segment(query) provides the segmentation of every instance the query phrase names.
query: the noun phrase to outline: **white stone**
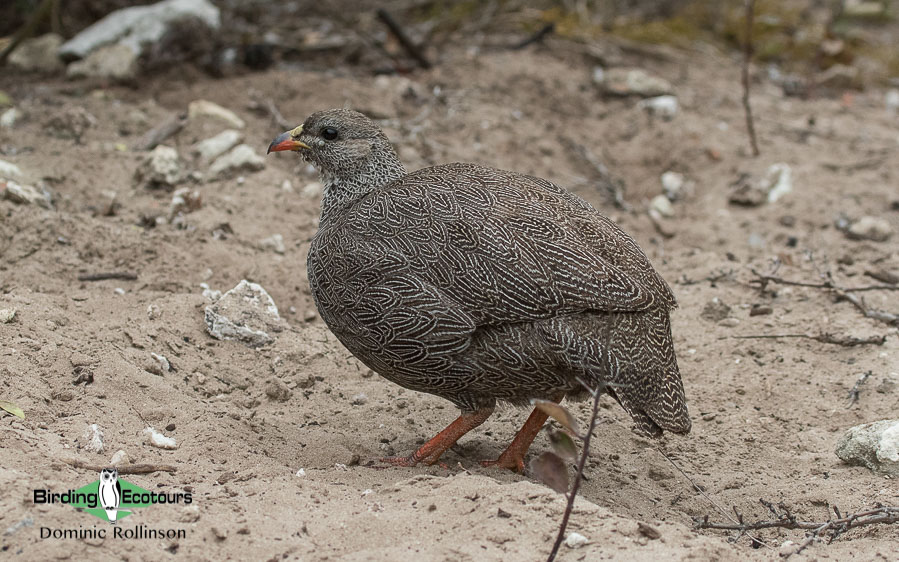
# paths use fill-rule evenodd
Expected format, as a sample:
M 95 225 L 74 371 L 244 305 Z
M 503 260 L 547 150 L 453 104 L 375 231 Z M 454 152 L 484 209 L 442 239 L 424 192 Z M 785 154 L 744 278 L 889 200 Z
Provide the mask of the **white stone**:
M 30 185 L 19 184 L 10 180 L 0 180 L 0 196 L 6 199 L 19 204 L 34 204 L 47 209 L 52 209 L 52 198 L 49 192 Z
M 667 121 L 673 119 L 677 114 L 679 110 L 679 105 L 677 97 L 672 95 L 665 95 L 649 98 L 641 101 L 638 105 L 651 114 L 656 115 Z
M 839 458 L 848 463 L 858 465 L 862 465 L 877 473 L 893 476 L 899 476 L 899 419 L 894 419 L 859 425 L 851 428 L 846 432 L 837 444 L 836 453 Z
M 24 40 L 9 56 L 8 61 L 10 65 L 26 71 L 53 72 L 62 68 L 63 64 L 57 52 L 63 41 L 62 37 L 52 32 L 38 37 Z
M 225 294 L 213 304 L 205 308 L 205 321 L 209 334 L 218 339 L 235 339 L 251 347 L 258 347 L 274 341 L 268 331 L 279 331 L 283 329 L 283 322 L 280 317 L 276 305 L 270 296 L 260 285 L 243 280 L 239 284 Z
M 147 186 L 152 188 L 165 187 L 173 187 L 181 180 L 182 174 L 181 160 L 176 149 L 163 145 L 159 145 L 150 153 L 136 172 L 137 178 Z
M 899 111 L 899 89 L 891 89 L 886 92 L 885 97 L 885 103 L 888 114 L 892 115 L 896 115 Z
M 24 117 L 24 113 L 20 109 L 13 107 L 4 111 L 0 116 L 0 127 L 5 128 L 12 128 Z
M 217 290 L 212 290 L 207 283 L 203 282 L 204 283 L 200 283 L 200 287 L 203 289 L 202 296 L 208 299 L 213 302 L 219 300 L 222 296 L 222 292 Z
M 760 182 L 760 188 L 767 192 L 767 201 L 772 204 L 793 191 L 793 188 L 791 167 L 784 163 L 777 163 L 769 167 L 764 177 Z
M 117 467 L 126 463 L 130 459 L 125 451 L 120 449 L 114 453 L 110 460 L 110 466 Z
M 242 135 L 239 131 L 232 129 L 228 129 L 212 137 L 203 140 L 194 145 L 193 150 L 200 158 L 206 161 L 211 161 L 229 150 L 242 141 Z
M 880 242 L 886 241 L 892 234 L 892 228 L 888 221 L 881 218 L 869 216 L 864 216 L 852 223 L 846 233 L 849 238 L 854 239 L 865 239 Z
M 130 47 L 120 44 L 113 44 L 104 46 L 92 52 L 82 60 L 71 63 L 68 67 L 66 73 L 69 78 L 83 78 L 88 77 L 110 79 L 122 81 L 127 81 L 136 77 L 138 68 L 138 55 Z
M 171 365 L 168 359 L 163 355 L 151 352 L 151 356 L 159 365 L 160 369 L 164 372 L 171 372 Z
M 13 321 L 16 315 L 17 311 L 16 309 L 0 309 L 0 323 L 5 324 L 9 323 Z
M 662 174 L 660 180 L 663 188 L 663 192 L 670 201 L 675 201 L 681 198 L 684 194 L 684 189 L 686 185 L 686 179 L 684 175 L 677 172 L 667 171 Z
M 90 424 L 84 432 L 84 439 L 88 442 L 84 445 L 83 449 L 89 452 L 96 453 L 101 453 L 103 450 L 103 432 L 97 424 Z
M 192 120 L 203 117 L 209 117 L 221 120 L 233 128 L 242 130 L 245 126 L 245 122 L 233 112 L 213 102 L 201 99 L 190 102 L 188 109 L 188 118 Z
M 271 250 L 278 254 L 285 254 L 285 247 L 283 237 L 281 234 L 275 234 L 262 240 L 258 243 L 262 249 Z
M 305 469 L 301 468 L 297 470 L 297 471 L 295 474 L 296 477 L 302 478 L 306 476 L 306 472 Z
M 20 168 L 15 164 L 0 159 L 0 176 L 8 178 L 21 178 L 23 174 Z
M 586 537 L 576 532 L 570 532 L 566 538 L 564 544 L 569 548 L 575 549 L 583 546 L 591 542 Z
M 237 146 L 227 153 L 215 160 L 209 168 L 210 175 L 213 177 L 218 177 L 240 170 L 246 170 L 257 171 L 263 169 L 265 165 L 264 159 L 261 155 L 257 154 L 253 148 L 246 144 L 242 144 Z
M 164 435 L 159 432 L 152 427 L 146 427 L 143 432 L 146 436 L 147 441 L 151 446 L 163 449 L 170 450 L 177 449 L 177 444 L 175 439 Z
M 165 0 L 151 5 L 126 8 L 114 11 L 79 33 L 60 47 L 59 53 L 65 60 L 83 58 L 96 49 L 105 45 L 117 43 L 127 46 L 137 55 L 141 55 L 146 47 L 159 41 L 171 27 L 173 23 L 191 18 L 199 20 L 212 29 L 218 29 L 220 25 L 220 10 L 207 0 Z
M 637 68 L 613 68 L 599 72 L 594 70 L 594 80 L 603 92 L 610 95 L 622 96 L 635 95 L 648 98 L 673 94 L 673 89 L 670 83 L 663 79 L 649 74 L 644 70 Z
M 661 215 L 665 217 L 670 217 L 674 216 L 674 209 L 669 198 L 661 194 L 656 196 L 651 200 L 650 205 L 651 208 L 656 210 Z

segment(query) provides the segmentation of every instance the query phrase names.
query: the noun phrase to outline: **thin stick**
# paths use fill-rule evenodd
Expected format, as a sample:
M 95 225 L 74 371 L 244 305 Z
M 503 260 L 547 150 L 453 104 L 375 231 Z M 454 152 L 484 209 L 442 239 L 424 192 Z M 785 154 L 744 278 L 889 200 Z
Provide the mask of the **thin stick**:
M 157 472 L 168 472 L 172 473 L 177 471 L 177 468 L 171 465 L 139 464 L 132 464 L 117 468 L 119 474 L 127 475 L 128 474 L 147 474 Z M 90 464 L 76 459 L 61 459 L 67 464 L 76 468 L 94 471 L 98 472 L 110 466 Z
M 532 44 L 540 42 L 548 35 L 552 33 L 555 29 L 555 23 L 549 23 L 543 27 L 530 37 L 511 47 L 512 50 L 520 50 Z
M 397 39 L 406 52 L 419 63 L 422 68 L 429 69 L 432 65 L 419 48 L 416 46 L 405 32 L 387 11 L 383 9 L 378 9 L 376 13 L 378 19 L 384 23 Z
M 861 375 L 850 390 L 848 394 L 848 400 L 847 408 L 851 408 L 852 405 L 858 401 L 860 394 L 860 388 L 872 374 L 872 371 L 869 370 Z
M 743 95 L 742 100 L 745 112 L 747 127 L 753 156 L 759 156 L 760 152 L 758 147 L 750 103 L 750 83 L 749 68 L 753 53 L 752 34 L 755 4 L 754 0 L 745 0 L 745 26 L 744 49 L 744 56 L 742 68 L 742 75 Z
M 734 530 L 744 532 L 748 530 L 758 530 L 770 528 L 797 529 L 812 530 L 815 536 L 827 531 L 836 531 L 841 534 L 851 529 L 865 525 L 880 523 L 891 524 L 899 522 L 899 507 L 890 507 L 884 506 L 873 508 L 844 517 L 823 522 L 800 521 L 787 510 L 784 506 L 780 506 L 783 511 L 778 514 L 778 520 L 764 520 L 751 523 L 712 523 L 706 518 L 695 520 L 696 529 Z M 761 500 L 765 504 L 771 505 Z
M 886 339 L 885 335 L 863 338 L 859 338 L 848 336 L 842 336 L 826 333 L 816 335 L 808 334 L 769 334 L 747 335 L 725 336 L 719 337 L 718 340 L 727 339 L 770 339 L 793 338 L 811 339 L 819 342 L 850 347 L 861 345 L 881 345 L 885 343 Z
M 128 272 L 103 272 L 105 273 L 88 274 L 78 275 L 78 281 L 98 281 L 115 279 L 118 280 L 127 280 L 132 281 L 138 278 L 137 274 Z
M 135 150 L 144 151 L 151 150 L 172 136 L 178 133 L 187 123 L 187 114 L 178 114 L 170 117 L 154 128 L 144 134 L 135 146 Z

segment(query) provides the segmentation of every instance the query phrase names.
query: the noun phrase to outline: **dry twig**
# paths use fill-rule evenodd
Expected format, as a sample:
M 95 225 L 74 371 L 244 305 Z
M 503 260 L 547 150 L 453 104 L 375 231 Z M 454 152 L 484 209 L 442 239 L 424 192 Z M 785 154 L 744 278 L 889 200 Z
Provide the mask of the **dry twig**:
M 743 517 L 734 509 L 738 516 L 738 523 L 711 523 L 707 515 L 701 518 L 694 518 L 696 529 L 738 530 L 744 535 L 747 531 L 773 528 L 810 530 L 806 538 L 792 554 L 799 553 L 822 535 L 829 535 L 828 544 L 844 533 L 858 527 L 875 524 L 893 524 L 899 522 L 899 507 L 878 506 L 849 515 L 843 516 L 835 506 L 831 506 L 836 518 L 821 522 L 801 521 L 782 503 L 775 505 L 760 498 L 761 503 L 774 515 L 774 520 L 762 520 L 750 523 L 744 521 Z
M 87 274 L 79 275 L 77 279 L 80 281 L 98 281 L 115 279 L 116 280 L 128 280 L 130 281 L 137 280 L 138 276 L 137 274 L 129 272 L 103 272 L 105 273 Z
M 187 123 L 187 114 L 182 113 L 170 117 L 154 128 L 144 134 L 134 147 L 135 150 L 144 151 L 151 150 L 172 136 L 178 133 Z
M 176 472 L 177 468 L 171 465 L 141 464 L 132 464 L 119 467 L 117 468 L 119 475 L 136 474 L 147 474 L 157 472 Z M 67 464 L 76 468 L 99 472 L 104 469 L 110 467 L 103 465 L 97 465 L 88 463 L 75 459 L 61 459 Z
M 419 47 L 415 45 L 402 28 L 390 14 L 385 9 L 378 9 L 376 13 L 379 20 L 386 25 L 396 38 L 405 51 L 414 59 L 415 59 L 422 68 L 428 69 L 433 66 Z
M 850 390 L 848 394 L 848 403 L 846 407 L 849 408 L 857 402 L 859 398 L 860 394 L 860 388 L 872 374 L 870 370 L 861 375 Z
M 827 333 L 815 334 L 769 334 L 747 335 L 725 336 L 720 337 L 719 339 L 771 339 L 794 338 L 810 339 L 824 343 L 833 344 L 848 347 L 863 345 L 881 345 L 885 343 L 886 339 L 885 335 L 860 338 L 849 336 L 843 336 Z
M 754 16 L 755 0 L 745 0 L 745 22 L 744 55 L 742 69 L 742 77 L 743 93 L 742 102 L 744 107 L 747 125 L 747 129 L 750 141 L 753 156 L 759 156 L 760 152 L 758 146 L 755 131 L 750 102 L 750 75 L 749 68 L 753 53 L 752 34 Z

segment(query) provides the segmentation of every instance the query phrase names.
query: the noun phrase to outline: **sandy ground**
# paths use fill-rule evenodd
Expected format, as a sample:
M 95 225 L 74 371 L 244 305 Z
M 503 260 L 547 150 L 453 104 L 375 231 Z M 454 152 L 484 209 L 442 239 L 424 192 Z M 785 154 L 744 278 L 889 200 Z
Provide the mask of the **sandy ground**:
M 133 177 L 145 154 L 128 149 L 144 131 L 199 98 L 229 107 L 246 121 L 244 140 L 261 152 L 281 129 L 247 107 L 253 91 L 272 99 L 289 120 L 299 123 L 313 110 L 348 105 L 380 118 L 409 169 L 449 161 L 473 161 L 539 175 L 571 188 L 609 214 L 638 240 L 680 299 L 673 317 L 675 339 L 694 425 L 691 435 L 651 443 L 632 434 L 627 416 L 613 401 L 605 399 L 583 490 L 569 527 L 591 541 L 579 550 L 563 547 L 560 560 L 778 559 L 783 541 L 802 541 L 802 531 L 758 531 L 764 545 L 720 531 L 693 531 L 693 518 L 727 519 L 707 498 L 750 519 L 769 517 L 758 498 L 784 503 L 803 519 L 826 521 L 829 504 L 848 512 L 874 504 L 899 504 L 896 482 L 841 462 L 832 451 L 845 428 L 895 416 L 899 406 L 899 343 L 895 329 L 814 288 L 774 286 L 764 294 L 751 285 L 752 269 L 769 273 L 776 258 L 783 278 L 817 283 L 828 270 L 845 287 L 870 284 L 866 269 L 899 270 L 896 234 L 888 242 L 851 241 L 833 225 L 840 215 L 882 217 L 898 230 L 899 122 L 884 111 L 882 89 L 855 94 L 851 100 L 786 98 L 759 73 L 754 98 L 762 157 L 748 158 L 736 59 L 704 48 L 668 59 L 633 61 L 674 83 L 682 112 L 670 122 L 651 117 L 632 99 L 603 99 L 591 82 L 591 64 L 554 41 L 522 51 L 448 51 L 435 69 L 406 77 L 284 70 L 218 80 L 197 78 L 186 83 L 152 78 L 132 89 L 3 74 L 0 85 L 29 117 L 12 129 L 0 129 L 0 158 L 17 164 L 32 182 L 43 181 L 54 195 L 54 211 L 0 200 L 0 308 L 17 310 L 13 322 L 0 325 L 0 397 L 22 406 L 28 418 L 1 417 L 0 526 L 4 559 L 118 559 L 485 560 L 541 560 L 548 553 L 565 501 L 531 477 L 482 468 L 476 461 L 498 456 L 527 414 L 507 407 L 446 454 L 446 467 L 384 468 L 374 461 L 385 455 L 409 453 L 457 415 L 448 403 L 392 385 L 369 372 L 343 349 L 315 315 L 306 280 L 305 255 L 318 218 L 318 195 L 303 190 L 317 178 L 292 154 L 270 155 L 264 170 L 214 181 L 184 182 L 202 195 L 202 206 L 175 224 L 146 225 L 167 211 L 171 192 L 143 188 Z M 121 449 L 131 462 L 174 465 L 178 472 L 123 477 L 147 490 L 192 492 L 193 505 L 155 505 L 118 524 L 187 530 L 181 540 L 40 539 L 40 528 L 89 528 L 107 524 L 61 505 L 33 505 L 32 488 L 67 491 L 97 479 L 97 473 L 65 464 L 65 458 L 103 466 Z M 226 291 L 245 278 L 269 290 L 288 325 L 272 344 L 255 350 L 236 342 L 216 341 L 205 332 L 203 284 Z M 896 560 L 899 528 L 876 525 L 849 532 L 830 545 L 815 544 L 794 559 Z M 729 185 L 744 171 L 756 179 L 778 161 L 792 167 L 794 191 L 776 203 L 749 209 L 728 204 Z M 694 186 L 665 224 L 674 237 L 661 237 L 644 211 L 666 171 L 683 172 Z M 587 147 L 626 183 L 630 211 L 616 209 L 596 186 L 596 171 L 571 149 L 571 141 Z M 823 332 L 861 337 L 887 335 L 881 346 L 844 347 L 805 339 L 734 339 L 729 336 Z M 191 145 L 228 127 L 220 121 L 201 118 L 168 141 L 185 158 L 185 171 L 207 169 L 189 158 Z M 78 282 L 78 275 L 110 271 L 136 272 L 135 281 Z M 155 449 L 144 441 L 148 424 L 178 441 L 176 450 Z M 895 292 L 868 292 L 867 305 L 899 313 Z M 706 319 L 702 311 L 715 298 L 732 307 L 724 321 Z M 86 113 L 88 125 L 78 139 L 67 138 L 60 126 Z M 91 423 L 103 430 L 103 451 L 91 452 L 85 435 Z M 259 240 L 281 233 L 286 245 L 283 255 L 261 247 Z M 848 389 L 869 370 L 857 403 L 847 408 Z M 660 454 L 663 449 L 707 493 L 703 495 Z M 168 357 L 172 371 L 156 369 L 151 352 Z M 752 305 L 771 306 L 770 315 L 749 316 Z M 115 215 L 105 216 L 111 191 L 118 195 Z M 541 434 L 531 454 L 550 448 Z M 94 377 L 89 384 L 72 382 L 85 371 Z M 586 421 L 585 404 L 572 409 Z M 640 532 L 639 521 L 659 532 Z

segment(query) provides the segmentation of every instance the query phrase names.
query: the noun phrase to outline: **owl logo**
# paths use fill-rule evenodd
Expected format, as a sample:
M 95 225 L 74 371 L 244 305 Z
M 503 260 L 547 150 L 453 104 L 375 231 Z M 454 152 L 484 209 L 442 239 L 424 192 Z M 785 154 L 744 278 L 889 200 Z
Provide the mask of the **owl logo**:
M 108 519 L 112 524 L 116 523 L 117 514 L 121 499 L 121 487 L 118 481 L 118 471 L 114 468 L 108 469 L 104 468 L 101 472 L 98 489 L 100 502 L 101 506 L 105 509 Z

